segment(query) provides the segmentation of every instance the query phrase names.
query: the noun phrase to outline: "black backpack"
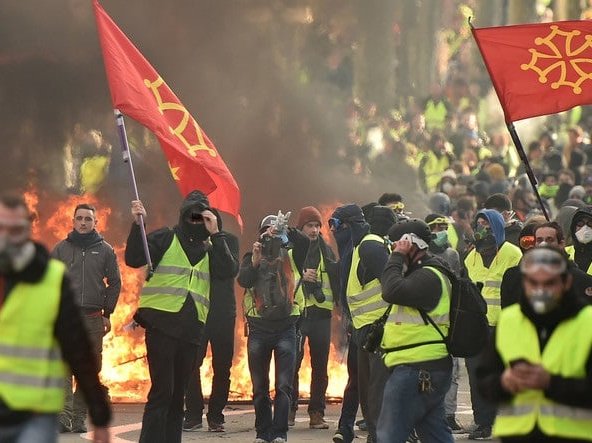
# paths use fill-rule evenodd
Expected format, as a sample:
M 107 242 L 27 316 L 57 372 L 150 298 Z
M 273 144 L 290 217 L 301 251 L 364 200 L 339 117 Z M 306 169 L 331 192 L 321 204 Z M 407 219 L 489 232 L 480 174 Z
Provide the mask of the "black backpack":
M 442 337 L 450 354 L 456 357 L 472 357 L 477 355 L 486 347 L 489 337 L 489 326 L 487 318 L 487 305 L 478 286 L 469 279 L 464 277 L 459 278 L 446 268 L 435 266 L 438 270 L 448 277 L 452 284 L 449 315 L 450 325 L 447 337 L 445 336 L 437 325 L 426 312 L 420 310 L 422 317 L 434 327 Z
M 286 319 L 291 315 L 294 303 L 294 278 L 290 261 L 287 252 L 282 251 L 277 258 L 270 260 L 262 259 L 257 272 L 257 276 L 253 291 L 254 299 L 257 312 L 263 318 L 274 320 Z

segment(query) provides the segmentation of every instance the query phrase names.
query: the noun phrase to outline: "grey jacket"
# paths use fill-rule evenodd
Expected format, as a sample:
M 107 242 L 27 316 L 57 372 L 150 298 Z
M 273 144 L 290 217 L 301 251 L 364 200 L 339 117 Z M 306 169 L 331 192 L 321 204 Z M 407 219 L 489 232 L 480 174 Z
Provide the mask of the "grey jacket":
M 77 304 L 86 312 L 103 310 L 103 316 L 108 317 L 114 310 L 118 300 L 121 288 L 121 279 L 116 256 L 112 247 L 99 236 L 99 240 L 84 248 L 75 244 L 69 239 L 63 240 L 57 244 L 52 252 L 52 256 L 66 264 L 76 299 Z

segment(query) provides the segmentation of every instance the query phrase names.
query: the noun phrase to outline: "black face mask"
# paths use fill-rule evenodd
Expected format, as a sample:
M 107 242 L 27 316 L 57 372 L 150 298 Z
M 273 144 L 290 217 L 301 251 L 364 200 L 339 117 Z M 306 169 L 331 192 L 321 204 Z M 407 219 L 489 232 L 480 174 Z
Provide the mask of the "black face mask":
M 497 249 L 497 245 L 496 240 L 493 234 L 489 233 L 482 238 L 475 241 L 475 247 L 478 253 L 494 253 Z

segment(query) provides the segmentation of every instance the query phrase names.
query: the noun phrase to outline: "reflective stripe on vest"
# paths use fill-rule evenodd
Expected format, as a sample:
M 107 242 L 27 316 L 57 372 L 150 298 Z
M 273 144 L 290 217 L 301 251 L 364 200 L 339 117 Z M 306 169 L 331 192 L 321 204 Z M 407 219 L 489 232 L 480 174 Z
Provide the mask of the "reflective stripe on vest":
M 141 293 L 139 308 L 151 308 L 168 312 L 179 312 L 188 294 L 193 298 L 197 312 L 198 320 L 205 323 L 209 310 L 210 288 L 209 255 L 206 251 L 204 258 L 192 267 L 176 235 L 174 235 L 173 240 L 155 270 L 154 274 L 150 280 L 145 283 Z
M 570 259 L 570 260 L 575 261 L 575 249 L 573 245 L 571 245 L 566 247 L 565 246 L 565 250 L 568 255 Z M 589 266 L 587 271 L 585 272 L 589 275 L 592 275 L 592 262 Z
M 64 383 L 66 372 L 54 331 L 60 303 L 62 282 L 65 269 L 64 264 L 54 259 L 50 259 L 45 273 L 38 283 L 18 283 L 12 290 L 0 310 L 0 397 L 13 411 L 30 411 L 38 413 L 56 413 L 62 410 L 64 403 Z
M 385 326 L 381 348 L 386 349 L 434 341 L 442 341 L 442 337 L 432 325 L 424 321 L 419 311 L 415 308 L 394 304 Z M 386 352 L 384 356 L 384 362 L 387 367 L 392 367 L 397 365 L 434 360 L 445 357 L 449 354 L 446 345 L 443 343 L 427 344 L 396 351 Z M 441 295 L 437 306 L 428 314 L 439 327 L 443 334 L 447 334 L 449 327 L 449 316 L 451 283 L 437 268 L 427 267 L 422 268 L 434 272 L 440 281 Z
M 589 326 L 592 321 L 592 306 L 586 306 L 576 316 L 564 320 L 554 329 L 541 355 L 537 330 L 530 320 L 522 313 L 520 306 L 516 304 L 504 309 L 500 316 L 495 338 L 496 348 L 506 368 L 515 361 L 522 360 L 541 365 L 550 373 L 564 378 L 585 379 L 587 362 L 592 348 L 592 330 Z M 591 440 L 592 418 L 592 410 L 557 403 L 547 398 L 542 390 L 526 390 L 513 396 L 511 404 L 500 409 L 494 425 L 494 433 L 499 437 L 527 435 L 537 426 L 545 435 L 557 438 Z
M 288 252 L 295 282 L 294 283 L 297 290 L 294 298 L 303 301 L 303 309 L 310 306 L 315 306 L 332 311 L 334 298 L 324 260 L 325 260 L 321 252 L 321 259 L 318 267 L 317 268 L 317 275 L 320 276 L 323 293 L 325 297 L 325 301 L 321 303 L 317 302 L 314 296 L 305 297 L 303 287 L 303 282 L 300 281 L 301 277 L 293 258 L 293 251 L 291 248 Z
M 352 255 L 352 261 L 349 274 L 346 293 L 347 301 L 352 318 L 353 325 L 355 329 L 359 329 L 366 325 L 370 324 L 382 316 L 388 305 L 382 298 L 382 292 L 379 279 L 375 279 L 362 286 L 357 275 L 357 270 L 360 263 L 359 249 L 362 243 L 366 241 L 376 241 L 384 246 L 384 239 L 375 234 L 367 234 L 355 248 Z
M 501 310 L 500 289 L 504 273 L 509 268 L 517 265 L 520 261 L 522 254 L 518 247 L 506 241 L 502 244 L 489 268 L 485 267 L 481 255 L 474 249 L 468 253 L 464 263 L 470 279 L 475 283 L 482 283 L 483 287 L 481 292 L 488 306 L 487 317 L 490 325 L 496 325 Z

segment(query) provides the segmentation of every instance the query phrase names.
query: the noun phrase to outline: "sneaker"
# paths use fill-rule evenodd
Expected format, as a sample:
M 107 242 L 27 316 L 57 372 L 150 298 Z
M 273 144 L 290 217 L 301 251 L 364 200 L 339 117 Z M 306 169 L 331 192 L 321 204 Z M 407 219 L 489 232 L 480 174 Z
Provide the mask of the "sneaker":
M 415 429 L 413 429 L 407 439 L 407 443 L 416 443 L 420 441 Z
M 333 442 L 336 443 L 342 443 L 345 441 L 344 437 L 342 433 L 338 431 L 338 432 L 335 433 L 332 439 Z
M 455 415 L 449 415 L 447 416 L 446 417 L 446 421 L 453 434 L 457 434 L 466 433 L 465 429 L 456 421 Z
M 323 413 L 319 411 L 312 411 L 309 413 L 310 417 L 309 428 L 312 429 L 327 429 L 329 428 L 329 424 L 324 420 Z
M 365 420 L 363 419 L 362 419 L 355 422 L 355 425 L 359 427 L 357 428 L 362 431 L 367 431 L 367 425 Z
M 284 438 L 280 437 L 276 437 L 275 439 L 270 442 L 273 443 L 287 443 L 287 440 Z
M 490 440 L 492 436 L 492 428 L 493 427 L 489 426 L 478 425 L 473 431 L 469 433 L 468 438 L 470 440 Z
M 221 423 L 213 421 L 208 420 L 208 431 L 211 432 L 224 432 L 225 430 L 223 423 Z
M 200 430 L 198 429 L 202 429 L 203 425 L 201 420 L 198 421 L 185 418 L 183 422 L 182 429 L 183 431 L 188 432 L 194 432 Z
M 84 421 L 82 420 L 74 420 L 72 421 L 72 425 L 71 432 L 74 433 L 87 433 L 88 431 Z
M 257 437 L 254 441 L 253 443 L 269 443 L 268 441 L 261 438 Z
M 59 433 L 68 433 L 72 432 L 72 424 L 70 419 L 66 417 L 62 416 L 61 415 L 58 419 L 58 427 Z
M 288 422 L 288 426 L 292 427 L 296 425 L 295 424 L 296 410 L 290 409 L 289 413 Z

